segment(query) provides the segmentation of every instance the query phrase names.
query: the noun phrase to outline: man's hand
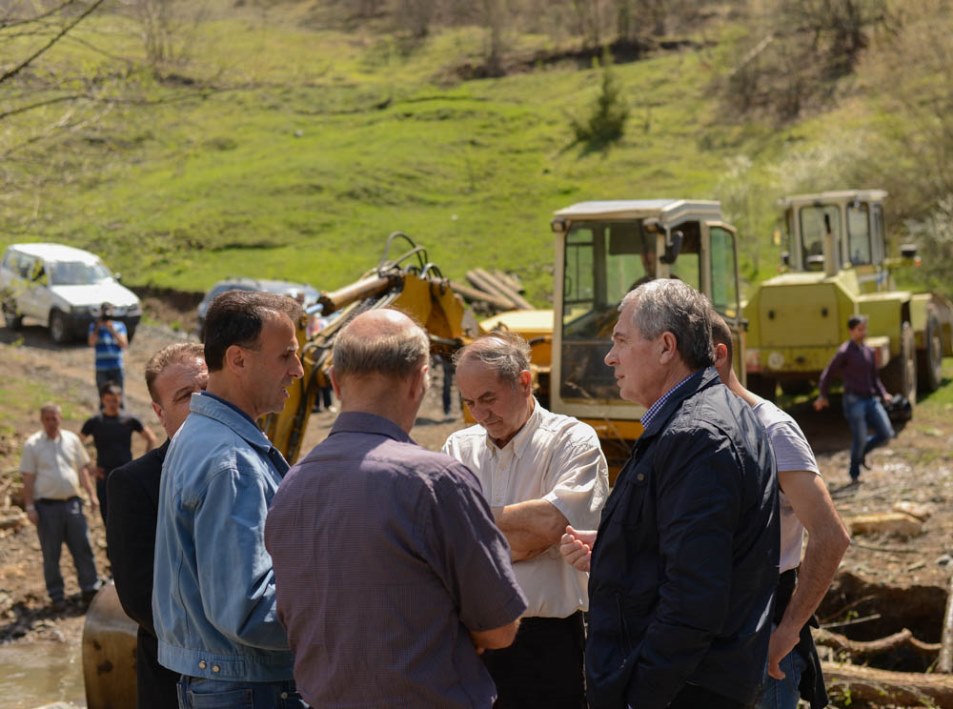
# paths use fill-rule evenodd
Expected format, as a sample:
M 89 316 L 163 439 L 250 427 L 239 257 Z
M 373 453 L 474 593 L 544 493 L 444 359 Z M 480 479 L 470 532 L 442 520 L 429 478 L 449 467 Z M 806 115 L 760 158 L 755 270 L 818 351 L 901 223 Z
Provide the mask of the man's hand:
M 95 511 L 99 509 L 99 500 L 95 495 L 91 495 L 89 502 L 91 510 Z
M 29 520 L 35 527 L 38 523 L 38 514 L 35 508 L 31 506 L 27 506 L 26 513 Z
M 813 403 L 813 408 L 817 411 L 821 411 L 829 406 L 829 402 L 827 398 L 819 395 Z
M 106 476 L 104 468 L 98 466 L 93 469 L 93 474 L 96 479 L 101 480 L 105 480 Z
M 559 550 L 565 561 L 575 568 L 580 571 L 589 572 L 591 559 L 592 548 L 595 542 L 597 534 L 596 530 L 575 530 L 571 525 L 567 525 L 565 534 L 561 537 Z
M 786 675 L 780 668 L 779 664 L 781 660 L 789 654 L 799 642 L 799 633 L 796 631 L 789 631 L 782 625 L 774 629 L 771 634 L 769 642 L 768 657 L 768 672 L 769 676 L 775 679 L 780 680 L 784 679 Z

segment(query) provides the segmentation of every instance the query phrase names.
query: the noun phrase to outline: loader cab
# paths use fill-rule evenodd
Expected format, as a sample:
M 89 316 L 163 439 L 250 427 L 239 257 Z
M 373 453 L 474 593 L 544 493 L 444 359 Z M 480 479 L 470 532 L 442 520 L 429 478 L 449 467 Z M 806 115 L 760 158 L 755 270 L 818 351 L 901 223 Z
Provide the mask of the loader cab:
M 653 278 L 678 278 L 710 296 L 717 310 L 740 331 L 740 314 L 735 229 L 722 222 L 718 202 L 689 202 L 682 199 L 614 202 L 585 202 L 557 212 L 552 224 L 557 241 L 552 376 L 550 391 L 552 410 L 585 420 L 596 428 L 603 440 L 613 435 L 632 441 L 642 432 L 638 422 L 645 409 L 620 398 L 612 370 L 604 362 L 622 298 L 630 290 Z
M 822 272 L 831 276 L 845 269 L 856 269 L 860 279 L 876 284 L 876 275 L 883 267 L 886 251 L 883 204 L 887 192 L 878 190 L 832 192 L 788 197 L 781 202 L 785 215 L 789 246 L 788 266 L 791 270 L 803 272 Z

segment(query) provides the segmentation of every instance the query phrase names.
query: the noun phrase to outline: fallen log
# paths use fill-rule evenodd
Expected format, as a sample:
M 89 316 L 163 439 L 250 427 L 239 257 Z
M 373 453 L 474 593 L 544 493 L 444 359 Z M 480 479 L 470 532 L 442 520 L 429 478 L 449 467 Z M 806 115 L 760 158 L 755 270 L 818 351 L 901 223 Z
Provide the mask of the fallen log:
M 918 519 L 908 514 L 901 512 L 891 512 L 852 516 L 844 519 L 852 535 L 860 535 L 878 533 L 892 534 L 903 537 L 917 536 L 921 534 L 923 523 Z
M 840 663 L 822 662 L 822 669 L 828 689 L 848 693 L 852 704 L 864 705 L 867 701 L 873 706 L 895 705 L 908 706 L 928 706 L 953 707 L 953 677 L 948 675 L 894 672 Z
M 938 672 L 947 673 L 953 672 L 953 576 L 950 577 L 950 586 L 944 616 L 941 639 L 941 649 L 938 661 Z
M 899 632 L 886 637 L 871 641 L 860 641 L 852 640 L 841 634 L 822 629 L 813 630 L 814 641 L 818 644 L 849 653 L 852 657 L 864 657 L 883 653 L 897 648 L 903 645 L 909 645 L 924 653 L 937 653 L 942 646 L 938 643 L 925 643 L 915 638 L 909 629 L 905 628 Z

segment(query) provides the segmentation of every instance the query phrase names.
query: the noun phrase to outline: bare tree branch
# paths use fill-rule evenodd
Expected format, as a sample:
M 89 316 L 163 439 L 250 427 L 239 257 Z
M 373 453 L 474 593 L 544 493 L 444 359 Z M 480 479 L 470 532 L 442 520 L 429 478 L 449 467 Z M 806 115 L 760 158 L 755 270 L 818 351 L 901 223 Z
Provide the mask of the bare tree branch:
M 0 76 L 0 84 L 2 84 L 15 76 L 50 49 L 74 28 L 103 4 L 106 0 L 96 0 L 87 8 L 55 35 L 43 46 L 19 64 L 6 72 Z

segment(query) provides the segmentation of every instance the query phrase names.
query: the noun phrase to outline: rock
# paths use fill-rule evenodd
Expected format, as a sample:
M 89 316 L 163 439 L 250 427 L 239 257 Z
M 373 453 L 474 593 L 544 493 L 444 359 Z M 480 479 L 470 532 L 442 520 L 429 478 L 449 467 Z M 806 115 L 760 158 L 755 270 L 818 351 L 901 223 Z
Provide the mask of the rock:
M 889 512 L 860 515 L 843 518 L 852 535 L 859 535 L 879 533 L 891 534 L 902 537 L 919 536 L 922 532 L 922 521 L 904 512 Z

